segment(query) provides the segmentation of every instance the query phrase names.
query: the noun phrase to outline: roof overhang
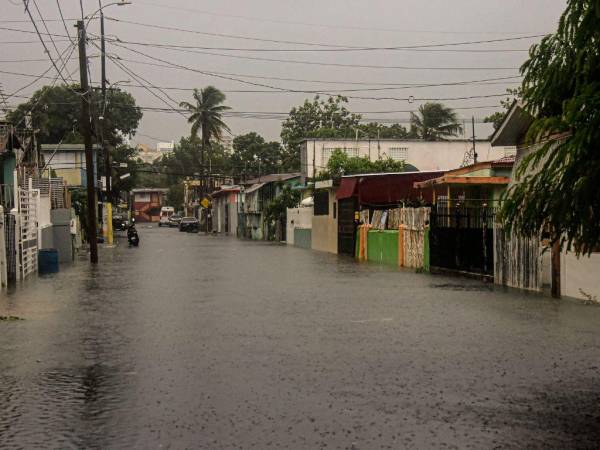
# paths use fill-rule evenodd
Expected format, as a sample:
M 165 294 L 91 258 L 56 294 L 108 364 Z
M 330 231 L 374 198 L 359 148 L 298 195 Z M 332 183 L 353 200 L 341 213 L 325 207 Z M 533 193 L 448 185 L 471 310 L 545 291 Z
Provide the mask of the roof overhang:
M 525 111 L 523 103 L 515 100 L 511 106 L 499 128 L 494 133 L 491 138 L 491 146 L 514 146 L 519 144 L 529 127 L 533 121 L 533 117 L 526 111 Z
M 481 185 L 508 185 L 510 182 L 510 178 L 501 176 L 495 177 L 476 177 L 462 176 L 444 175 L 444 176 L 420 182 L 415 182 L 413 187 L 420 189 L 444 185 L 460 185 L 464 186 Z

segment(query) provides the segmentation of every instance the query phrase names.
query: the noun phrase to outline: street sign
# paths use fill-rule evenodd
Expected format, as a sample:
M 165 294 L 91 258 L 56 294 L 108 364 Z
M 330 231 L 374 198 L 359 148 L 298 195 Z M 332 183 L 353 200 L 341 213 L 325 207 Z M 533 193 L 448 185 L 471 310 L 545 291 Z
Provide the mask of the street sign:
M 207 198 L 203 198 L 200 203 L 202 207 L 207 208 L 209 207 L 210 203 L 208 199 Z

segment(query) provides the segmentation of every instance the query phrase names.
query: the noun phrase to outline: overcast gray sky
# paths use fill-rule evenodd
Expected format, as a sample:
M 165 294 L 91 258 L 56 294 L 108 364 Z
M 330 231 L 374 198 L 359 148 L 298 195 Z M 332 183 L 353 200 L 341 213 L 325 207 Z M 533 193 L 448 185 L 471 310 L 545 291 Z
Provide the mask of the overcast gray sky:
M 518 79 L 494 81 L 490 83 L 419 88 L 381 84 L 446 83 L 518 76 L 518 68 L 528 55 L 525 51 L 537 38 L 478 44 L 406 50 L 347 51 L 348 47 L 396 47 L 512 38 L 553 32 L 566 0 L 337 0 L 213 0 L 197 1 L 175 0 L 133 0 L 131 5 L 106 7 L 106 17 L 143 24 L 107 21 L 106 34 L 127 42 L 189 46 L 180 51 L 148 45 L 124 44 L 128 49 L 109 43 L 106 51 L 121 58 L 121 63 L 139 79 L 109 61 L 107 70 L 109 81 L 131 80 L 132 84 L 147 84 L 175 88 L 201 88 L 211 83 L 226 92 L 228 105 L 236 112 L 251 112 L 251 118 L 231 117 L 226 120 L 235 135 L 255 130 L 269 139 L 279 139 L 280 121 L 274 116 L 256 118 L 255 112 L 283 113 L 313 94 L 277 91 L 270 88 L 332 92 L 342 89 L 386 89 L 349 92 L 345 94 L 378 99 L 350 99 L 350 110 L 364 113 L 365 118 L 405 120 L 422 101 L 407 102 L 406 98 L 448 98 L 502 94 L 507 87 L 516 87 Z M 36 35 L 0 29 L 0 70 L 38 75 L 51 66 Z M 138 134 L 132 141 L 154 145 L 157 139 L 171 141 L 190 132 L 185 118 L 176 113 L 145 111 Z M 159 96 L 171 105 L 191 98 L 190 91 L 166 90 L 172 101 L 163 92 L 155 91 L 156 96 L 141 87 L 123 87 L 135 96 L 138 106 L 168 108 Z M 447 105 L 457 108 L 460 118 L 481 118 L 497 109 L 498 97 L 445 100 Z M 19 0 L 2 0 L 0 27 L 32 31 L 33 27 Z M 74 37 L 74 22 L 81 12 L 78 0 L 59 0 L 70 32 Z M 34 79 L 0 72 L 0 81 L 5 93 L 12 93 Z M 53 35 L 60 52 L 69 46 L 62 20 L 46 22 Z M 53 0 L 36 0 L 44 19 L 60 19 L 57 3 Z M 97 85 L 100 77 L 98 50 L 89 45 L 92 80 Z M 83 0 L 85 15 L 98 9 L 98 0 Z M 48 81 L 43 79 L 18 94 L 28 96 Z M 45 29 L 31 0 L 30 5 L 40 31 Z M 68 66 L 78 80 L 77 60 L 73 57 Z M 90 35 L 99 34 L 98 21 L 89 24 Z M 255 77 L 290 78 L 317 82 L 290 81 Z M 42 36 L 56 59 L 56 54 L 48 36 Z M 14 97 L 7 101 L 13 106 L 25 99 Z M 339 46 L 336 51 L 293 51 L 289 50 L 323 50 Z M 293 60 L 301 63 L 269 61 L 264 59 Z M 180 28 L 196 32 L 186 32 L 157 27 Z M 285 51 L 250 51 L 246 49 L 281 50 Z M 54 77 L 57 72 L 53 69 L 46 75 Z M 205 72 L 219 73 L 220 77 Z

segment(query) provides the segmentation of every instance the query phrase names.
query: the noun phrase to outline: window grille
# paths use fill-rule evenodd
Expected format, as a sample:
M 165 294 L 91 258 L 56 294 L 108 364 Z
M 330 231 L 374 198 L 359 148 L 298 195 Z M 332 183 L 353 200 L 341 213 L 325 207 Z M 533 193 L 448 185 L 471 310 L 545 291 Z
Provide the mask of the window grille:
M 392 147 L 389 151 L 389 157 L 394 160 L 397 161 L 406 161 L 408 158 L 408 147 Z

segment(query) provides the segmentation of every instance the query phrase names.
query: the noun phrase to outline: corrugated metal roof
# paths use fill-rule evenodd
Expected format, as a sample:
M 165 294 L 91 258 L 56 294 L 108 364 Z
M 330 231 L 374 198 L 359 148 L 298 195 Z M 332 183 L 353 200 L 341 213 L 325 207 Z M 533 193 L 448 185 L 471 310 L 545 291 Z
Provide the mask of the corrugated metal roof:
M 257 183 L 255 184 L 254 184 L 249 188 L 245 190 L 245 194 L 249 194 L 256 191 L 268 183 Z

